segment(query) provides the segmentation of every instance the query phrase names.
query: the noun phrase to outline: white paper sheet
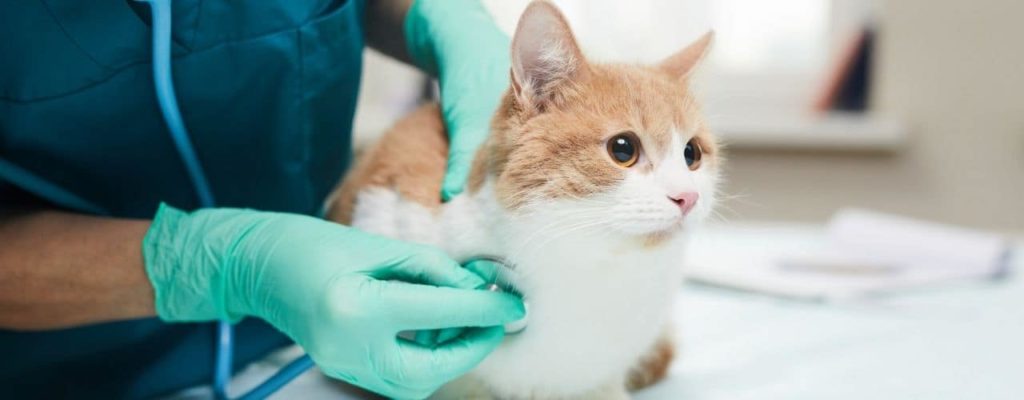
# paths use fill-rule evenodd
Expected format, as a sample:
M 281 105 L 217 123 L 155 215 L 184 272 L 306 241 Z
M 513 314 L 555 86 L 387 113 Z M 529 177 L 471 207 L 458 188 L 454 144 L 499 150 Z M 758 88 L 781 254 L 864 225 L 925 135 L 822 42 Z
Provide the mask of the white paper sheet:
M 843 210 L 833 218 L 817 240 L 785 240 L 795 234 L 778 227 L 726 227 L 707 232 L 710 236 L 695 235 L 689 254 L 687 276 L 694 281 L 746 291 L 755 291 L 779 296 L 818 300 L 834 300 L 967 280 L 997 278 L 1006 268 L 1010 246 L 1009 241 L 995 234 L 862 210 Z M 731 240 L 724 240 L 714 235 L 727 235 Z

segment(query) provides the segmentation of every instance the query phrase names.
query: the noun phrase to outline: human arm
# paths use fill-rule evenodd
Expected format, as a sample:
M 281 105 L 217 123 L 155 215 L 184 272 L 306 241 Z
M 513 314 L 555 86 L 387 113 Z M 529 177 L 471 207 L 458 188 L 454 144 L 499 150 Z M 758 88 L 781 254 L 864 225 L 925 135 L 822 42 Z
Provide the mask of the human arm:
M 404 21 L 414 0 L 372 0 L 367 2 L 364 25 L 366 41 L 368 46 L 401 62 L 412 65 L 413 61 L 408 51 L 404 30 Z
M 474 290 L 485 282 L 435 249 L 374 236 L 336 224 L 305 216 L 232 209 L 212 209 L 189 213 L 164 206 L 151 221 L 99 218 L 54 211 L 6 213 L 0 221 L 0 327 L 11 329 L 47 329 L 154 315 L 154 308 L 164 321 L 211 321 L 220 318 L 235 320 L 249 316 L 262 318 L 295 340 L 328 375 L 392 397 L 422 397 L 476 365 L 503 340 L 503 325 L 523 317 L 523 304 L 513 296 Z M 419 343 L 398 338 L 398 332 L 447 329 L 457 327 L 471 327 L 443 343 Z
M 140 245 L 150 221 L 94 217 L 55 210 L 29 209 L 0 212 L 0 328 L 14 330 L 35 330 L 63 328 L 93 323 L 154 316 L 153 290 L 145 273 Z

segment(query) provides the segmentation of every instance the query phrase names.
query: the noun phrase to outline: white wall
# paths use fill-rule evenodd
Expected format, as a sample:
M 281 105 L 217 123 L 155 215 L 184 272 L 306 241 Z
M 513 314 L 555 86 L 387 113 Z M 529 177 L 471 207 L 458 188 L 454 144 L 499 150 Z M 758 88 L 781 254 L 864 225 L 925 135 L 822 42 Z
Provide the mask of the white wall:
M 785 219 L 822 221 L 840 205 L 854 205 L 954 223 L 1024 233 L 1024 44 L 1023 1 L 1014 0 L 886 0 L 881 3 L 881 37 L 874 102 L 876 110 L 902 118 L 910 124 L 912 137 L 905 151 L 895 156 L 865 156 L 747 151 L 731 153 L 727 191 L 742 197 L 726 203 L 725 215 L 745 219 Z

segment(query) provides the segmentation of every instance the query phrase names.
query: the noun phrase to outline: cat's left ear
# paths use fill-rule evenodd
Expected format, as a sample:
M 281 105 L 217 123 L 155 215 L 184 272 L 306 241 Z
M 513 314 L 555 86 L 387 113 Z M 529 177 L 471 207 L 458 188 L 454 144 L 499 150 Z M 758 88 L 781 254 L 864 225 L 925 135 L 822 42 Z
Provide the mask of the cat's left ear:
M 698 39 L 680 51 L 670 56 L 661 62 L 659 67 L 677 78 L 683 79 L 689 76 L 695 68 L 705 57 L 709 50 L 714 38 L 714 31 L 709 31 Z

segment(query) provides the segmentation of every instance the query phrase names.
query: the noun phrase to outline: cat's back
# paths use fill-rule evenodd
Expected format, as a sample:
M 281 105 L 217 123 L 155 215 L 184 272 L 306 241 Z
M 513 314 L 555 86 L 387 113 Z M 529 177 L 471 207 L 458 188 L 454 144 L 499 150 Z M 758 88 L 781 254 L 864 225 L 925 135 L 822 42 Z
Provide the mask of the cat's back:
M 447 161 L 448 141 L 441 114 L 439 104 L 432 102 L 420 107 L 400 120 L 382 136 L 380 140 L 364 151 L 340 185 L 329 198 L 326 205 L 326 218 L 351 226 L 360 194 L 374 191 L 383 197 L 389 196 L 424 207 L 429 210 L 435 210 L 441 206 L 440 192 Z

